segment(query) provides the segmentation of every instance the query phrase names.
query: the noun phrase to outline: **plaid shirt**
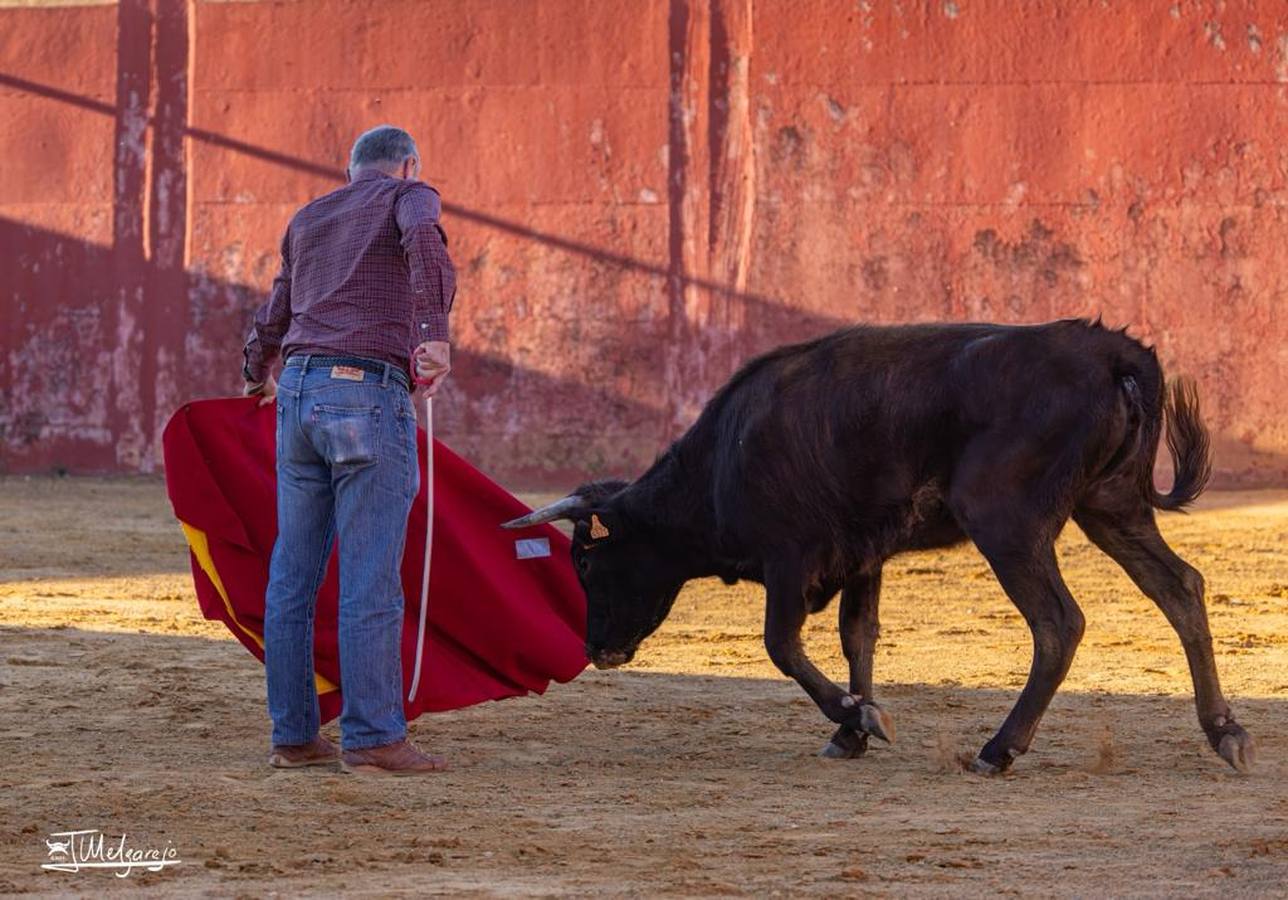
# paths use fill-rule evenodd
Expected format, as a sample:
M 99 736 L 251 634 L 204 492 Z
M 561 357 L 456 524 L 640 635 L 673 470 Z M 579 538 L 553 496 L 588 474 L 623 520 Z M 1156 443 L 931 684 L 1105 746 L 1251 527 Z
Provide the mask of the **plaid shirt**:
M 448 341 L 448 317 L 455 295 L 455 271 L 446 249 L 446 237 L 439 223 L 440 203 L 437 192 L 421 181 L 399 179 L 371 169 L 359 172 L 352 182 L 302 207 L 291 220 L 281 245 L 282 264 L 266 303 L 257 311 L 244 351 L 244 378 L 251 382 L 262 382 L 275 357 L 304 353 L 359 356 L 385 361 L 409 371 L 412 350 L 423 341 Z

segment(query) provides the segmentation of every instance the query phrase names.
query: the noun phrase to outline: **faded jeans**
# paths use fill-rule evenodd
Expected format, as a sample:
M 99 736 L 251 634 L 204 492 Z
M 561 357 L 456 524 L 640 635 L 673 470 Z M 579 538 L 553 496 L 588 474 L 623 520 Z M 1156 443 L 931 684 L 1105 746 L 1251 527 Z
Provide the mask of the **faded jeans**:
M 316 597 L 337 535 L 339 540 L 339 650 L 343 704 L 340 722 L 343 749 L 361 749 L 394 743 L 405 738 L 400 649 L 404 602 L 400 573 L 409 511 L 420 481 L 416 450 L 416 417 L 407 389 L 390 375 L 398 370 L 388 365 L 382 374 L 362 372 L 362 381 L 333 376 L 332 365 L 307 362 L 318 357 L 293 357 L 282 372 L 277 395 L 277 537 L 271 562 L 264 626 L 268 706 L 274 745 L 306 745 L 319 733 L 320 717 L 314 678 L 313 646 Z

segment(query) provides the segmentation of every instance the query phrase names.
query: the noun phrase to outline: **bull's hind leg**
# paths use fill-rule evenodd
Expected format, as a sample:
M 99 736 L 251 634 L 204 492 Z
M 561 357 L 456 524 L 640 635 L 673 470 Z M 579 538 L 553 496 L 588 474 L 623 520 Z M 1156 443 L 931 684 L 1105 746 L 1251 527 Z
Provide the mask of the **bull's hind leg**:
M 1071 486 L 1083 456 L 1083 446 L 1073 438 L 1063 441 L 1025 439 L 1023 429 L 984 436 L 970 447 L 954 472 L 947 502 L 954 518 L 987 559 L 1005 592 L 1029 625 L 1033 641 L 1033 654 L 1027 682 L 999 731 L 985 744 L 971 768 L 989 774 L 1006 770 L 1016 757 L 1028 751 L 1041 718 L 1070 667 L 1085 627 L 1084 617 L 1060 575 L 1053 544 L 1072 509 Z M 1027 423 L 1030 435 L 1078 435 L 1077 418 L 1057 415 L 1059 410 L 1071 408 L 1068 395 L 1046 397 L 1050 421 Z
M 893 741 L 895 732 L 892 718 L 875 703 L 872 676 L 874 648 L 879 635 L 878 611 L 881 576 L 879 570 L 872 574 L 856 575 L 848 579 L 842 591 L 839 614 L 839 629 L 843 652 L 849 665 L 849 689 L 851 695 L 860 698 L 861 730 L 842 724 L 819 755 L 831 758 L 853 758 L 863 755 L 867 748 L 868 736 L 872 735 L 886 741 Z
M 1007 541 L 983 541 L 976 537 L 976 542 L 988 560 L 1004 589 L 1030 627 L 1034 648 L 1029 677 L 1015 705 L 998 732 L 984 747 L 971 767 L 976 771 L 991 774 L 1006 770 L 1016 757 L 1028 751 L 1041 718 L 1068 671 L 1084 630 L 1085 620 L 1076 602 L 1064 584 L 1050 542 L 1034 547 L 1017 546 Z M 1024 532 L 1018 529 L 1012 533 L 1018 536 Z
M 769 656 L 779 670 L 796 681 L 829 719 L 855 732 L 871 733 L 872 713 L 861 697 L 842 690 L 821 672 L 809 659 L 802 646 L 801 633 L 808 609 L 805 597 L 803 572 L 798 565 L 780 564 L 767 569 L 765 580 L 767 594 L 764 640 Z
M 1075 520 L 1094 543 L 1120 565 L 1147 596 L 1155 602 L 1179 636 L 1187 658 L 1193 681 L 1198 719 L 1213 749 L 1236 770 L 1247 771 L 1254 761 L 1255 745 L 1250 735 L 1235 722 L 1219 685 L 1204 598 L 1204 580 L 1200 573 L 1175 554 L 1157 530 L 1152 509 L 1141 504 L 1127 512 L 1116 514 L 1101 510 L 1081 509 L 1074 513 Z

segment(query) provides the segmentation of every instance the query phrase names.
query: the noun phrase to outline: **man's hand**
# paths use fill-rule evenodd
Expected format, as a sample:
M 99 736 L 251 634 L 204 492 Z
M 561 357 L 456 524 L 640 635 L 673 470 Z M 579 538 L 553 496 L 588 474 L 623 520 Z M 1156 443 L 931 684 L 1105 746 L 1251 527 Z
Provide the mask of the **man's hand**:
M 443 341 L 428 341 L 419 345 L 413 355 L 415 375 L 426 395 L 434 396 L 451 370 L 450 357 L 450 344 Z
M 277 382 L 270 372 L 262 383 L 246 383 L 243 392 L 245 396 L 259 396 L 259 406 L 264 406 L 275 401 L 277 390 Z

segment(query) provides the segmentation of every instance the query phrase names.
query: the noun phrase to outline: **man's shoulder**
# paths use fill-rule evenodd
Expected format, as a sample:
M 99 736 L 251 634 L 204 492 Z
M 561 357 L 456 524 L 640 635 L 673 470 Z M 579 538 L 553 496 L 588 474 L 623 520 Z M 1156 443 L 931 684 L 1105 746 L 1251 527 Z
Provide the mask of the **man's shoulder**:
M 441 207 L 440 194 L 436 187 L 419 180 L 386 178 L 349 182 L 311 200 L 299 208 L 292 217 L 291 223 L 305 223 L 315 216 L 331 214 L 338 207 L 348 203 L 360 203 L 374 201 L 379 203 L 396 202 L 406 196 L 423 197 L 436 218 Z
M 414 179 L 408 179 L 400 182 L 397 197 L 400 202 L 406 198 L 411 200 L 414 204 L 413 208 L 418 215 L 423 215 L 427 211 L 430 218 L 436 220 L 441 216 L 441 197 L 439 191 L 434 187 L 422 181 Z
M 434 202 L 438 202 L 441 196 L 436 187 L 418 179 L 403 179 L 398 181 L 396 190 L 400 196 L 411 194 L 420 194 L 432 198 Z
M 318 196 L 307 202 L 296 211 L 295 219 L 310 212 L 331 205 L 353 193 L 354 183 L 346 183 L 324 194 Z

